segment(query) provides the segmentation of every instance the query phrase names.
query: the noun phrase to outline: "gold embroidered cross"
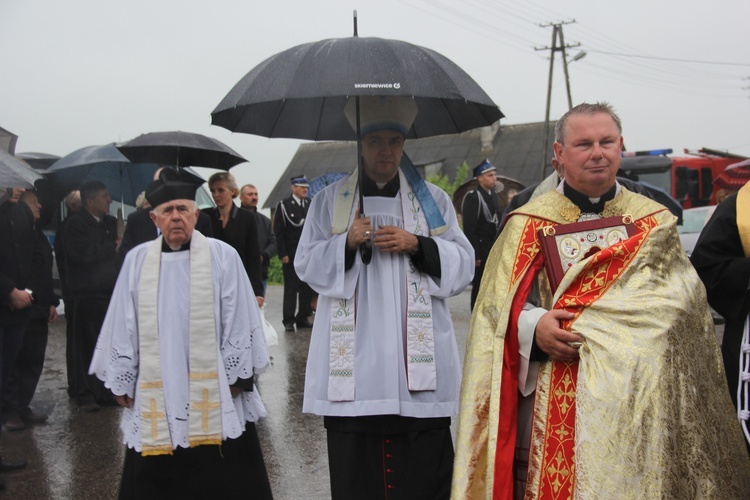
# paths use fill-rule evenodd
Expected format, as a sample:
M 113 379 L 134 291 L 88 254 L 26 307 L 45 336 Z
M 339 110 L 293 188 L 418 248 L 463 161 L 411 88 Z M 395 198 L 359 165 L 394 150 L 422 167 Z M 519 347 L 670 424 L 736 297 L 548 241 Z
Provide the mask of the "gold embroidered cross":
M 202 389 L 202 400 L 197 402 L 193 402 L 193 407 L 197 410 L 202 412 L 202 432 L 208 432 L 208 424 L 209 414 L 210 410 L 220 408 L 220 402 L 214 402 L 212 403 L 208 401 L 209 396 L 209 392 L 207 388 Z
M 165 418 L 165 413 L 157 411 L 157 404 L 155 398 L 151 398 L 149 411 L 144 412 L 142 416 L 146 419 L 151 420 L 151 431 L 152 439 L 156 440 L 158 436 L 157 427 L 157 421 L 161 418 Z

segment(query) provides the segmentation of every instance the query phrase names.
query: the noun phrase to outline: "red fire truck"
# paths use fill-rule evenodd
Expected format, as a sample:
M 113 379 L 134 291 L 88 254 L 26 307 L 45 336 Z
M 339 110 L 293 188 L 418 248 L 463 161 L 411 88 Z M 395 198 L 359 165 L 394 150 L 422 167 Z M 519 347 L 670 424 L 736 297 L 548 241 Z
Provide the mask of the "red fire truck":
M 724 170 L 727 166 L 748 159 L 746 157 L 712 149 L 703 148 L 697 151 L 684 150 L 685 156 L 677 157 L 667 155 L 672 153 L 672 149 L 631 152 L 624 152 L 621 167 L 630 178 L 661 188 L 683 204 L 683 208 L 689 208 L 716 204 L 713 182 Z

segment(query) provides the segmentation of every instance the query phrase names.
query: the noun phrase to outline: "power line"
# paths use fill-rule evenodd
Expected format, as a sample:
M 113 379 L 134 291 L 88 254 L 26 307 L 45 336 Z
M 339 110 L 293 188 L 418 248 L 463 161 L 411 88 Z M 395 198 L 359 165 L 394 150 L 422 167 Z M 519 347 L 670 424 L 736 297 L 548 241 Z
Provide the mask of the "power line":
M 648 59 L 666 61 L 689 63 L 721 65 L 750 67 L 750 63 L 743 63 L 725 62 L 713 61 L 695 60 L 671 58 L 644 55 L 620 53 L 615 53 L 590 49 L 587 49 L 587 52 L 596 53 L 607 55 L 623 57 L 630 57 Z

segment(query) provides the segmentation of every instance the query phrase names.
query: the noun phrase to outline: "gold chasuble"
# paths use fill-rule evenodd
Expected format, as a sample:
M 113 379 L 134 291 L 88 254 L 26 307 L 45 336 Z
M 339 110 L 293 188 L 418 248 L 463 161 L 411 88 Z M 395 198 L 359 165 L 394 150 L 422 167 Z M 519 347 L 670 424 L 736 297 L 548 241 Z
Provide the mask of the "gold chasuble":
M 746 498 L 750 491 L 750 463 L 728 393 L 721 359 L 704 288 L 683 251 L 676 229 L 676 220 L 663 206 L 624 189 L 605 206 L 605 215 L 630 215 L 634 220 L 637 234 L 598 252 L 569 269 L 553 297 L 544 270 L 537 231 L 543 227 L 569 223 L 577 207 L 557 191 L 542 195 L 513 213 L 490 254 L 471 322 L 464 365 L 452 493 L 453 499 L 574 498 L 650 499 L 655 498 Z M 583 337 L 579 361 L 570 364 L 552 361 L 541 362 L 535 391 L 526 490 L 514 492 L 514 469 L 519 399 L 518 378 L 519 358 L 518 317 L 535 282 L 539 289 L 543 308 L 565 309 L 577 315 L 562 326 Z

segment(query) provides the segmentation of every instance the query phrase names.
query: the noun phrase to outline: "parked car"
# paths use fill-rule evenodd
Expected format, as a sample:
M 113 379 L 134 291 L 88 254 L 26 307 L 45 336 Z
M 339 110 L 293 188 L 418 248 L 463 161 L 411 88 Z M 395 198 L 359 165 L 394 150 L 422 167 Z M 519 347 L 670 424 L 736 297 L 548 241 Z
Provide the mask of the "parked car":
M 680 239 L 684 249 L 689 256 L 692 252 L 703 228 L 715 210 L 716 206 L 709 206 L 690 208 L 683 210 L 683 224 L 677 226 Z

